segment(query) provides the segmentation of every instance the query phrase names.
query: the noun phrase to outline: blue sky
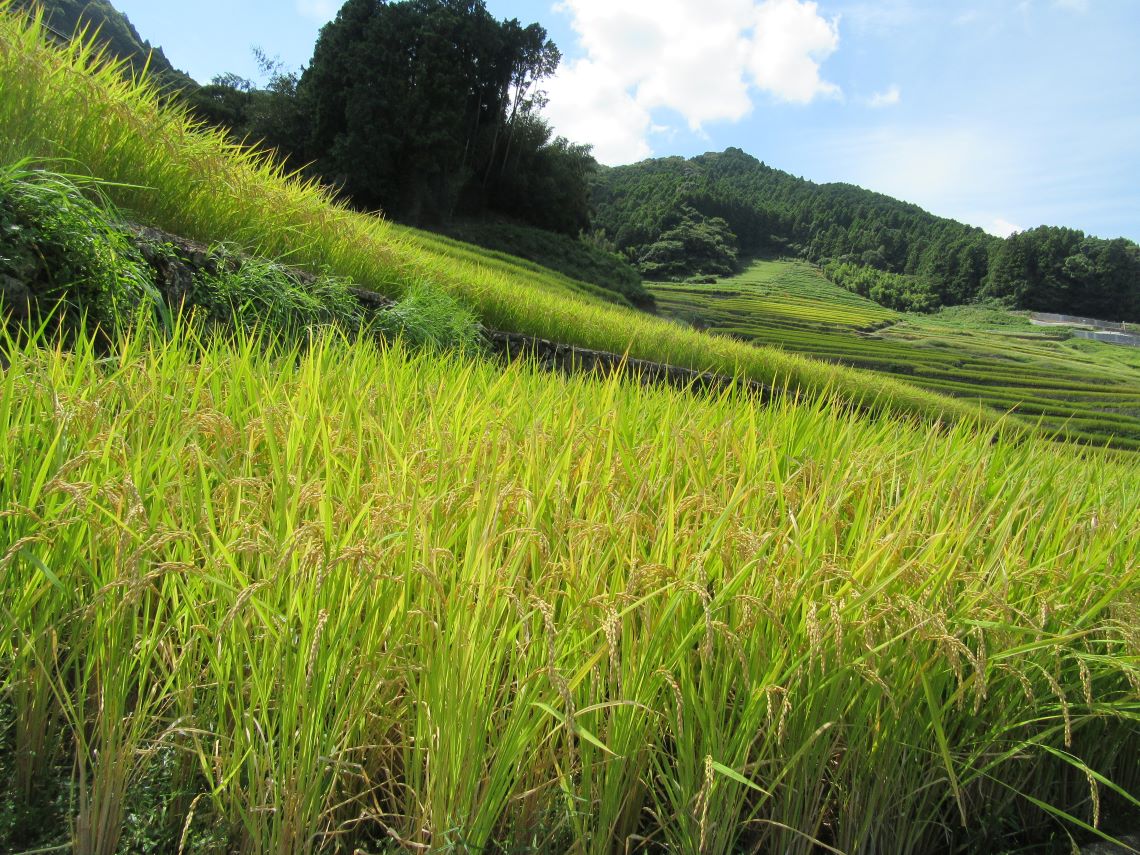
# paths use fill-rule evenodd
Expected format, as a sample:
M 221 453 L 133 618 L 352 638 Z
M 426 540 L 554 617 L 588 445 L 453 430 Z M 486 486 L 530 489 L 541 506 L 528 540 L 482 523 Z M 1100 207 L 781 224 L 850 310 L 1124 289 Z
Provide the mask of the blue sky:
M 565 56 L 557 78 L 548 82 L 548 116 L 558 130 L 577 142 L 593 143 L 599 161 L 617 164 L 649 156 L 686 155 L 738 145 L 771 165 L 815 181 L 848 181 L 1002 234 L 1043 224 L 1072 226 L 1100 236 L 1140 239 L 1140 0 L 605 0 L 486 0 L 494 16 L 544 24 Z M 170 0 L 113 0 L 151 43 L 162 45 L 172 62 L 202 81 L 227 70 L 256 78 L 251 49 L 255 44 L 295 69 L 309 61 L 318 30 L 340 6 L 331 0 Z

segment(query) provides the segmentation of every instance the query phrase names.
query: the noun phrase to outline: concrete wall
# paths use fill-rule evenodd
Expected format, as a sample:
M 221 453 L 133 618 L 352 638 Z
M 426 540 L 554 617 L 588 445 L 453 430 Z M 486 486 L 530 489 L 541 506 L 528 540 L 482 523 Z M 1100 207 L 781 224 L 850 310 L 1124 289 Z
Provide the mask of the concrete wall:
M 1100 330 L 1115 332 L 1140 332 L 1140 325 L 1121 322 L 1114 322 L 1078 316 L 1072 316 L 1053 313 L 1032 312 L 1029 317 L 1035 321 L 1048 324 L 1058 324 L 1088 326 Z

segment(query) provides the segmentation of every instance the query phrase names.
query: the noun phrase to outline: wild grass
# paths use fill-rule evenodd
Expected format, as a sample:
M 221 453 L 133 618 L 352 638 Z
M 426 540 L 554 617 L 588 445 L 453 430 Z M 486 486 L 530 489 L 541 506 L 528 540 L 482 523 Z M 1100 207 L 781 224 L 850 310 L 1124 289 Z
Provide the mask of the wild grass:
M 745 374 L 753 380 L 822 394 L 829 389 L 867 406 L 948 421 L 978 418 L 978 408 L 889 379 L 828 365 L 783 352 L 700 335 L 667 322 L 568 291 L 557 279 L 439 249 L 439 245 L 373 216 L 356 213 L 336 203 L 327 189 L 285 174 L 267 158 L 230 142 L 222 133 L 194 124 L 178 106 L 163 102 L 149 82 L 130 82 L 89 46 L 77 43 L 64 51 L 45 43 L 38 22 L 14 14 L 10 0 L 0 2 L 0 162 L 28 157 L 106 180 L 111 200 L 136 219 L 208 244 L 228 240 L 252 253 L 338 276 L 391 296 L 399 296 L 414 282 L 428 282 L 466 304 L 488 326 L 694 368 Z
M 125 236 L 109 220 L 104 208 L 82 194 L 81 185 L 98 198 L 101 192 L 99 185 L 87 181 L 79 184 L 65 176 L 31 169 L 25 160 L 0 165 L 0 319 L 9 314 L 29 321 L 38 310 L 46 313 L 58 309 L 59 318 L 72 327 L 83 317 L 112 332 L 124 316 L 132 316 L 145 304 L 153 307 L 159 299 L 141 257 Z
M 737 277 L 710 286 L 651 284 L 662 314 L 706 330 L 903 378 L 927 390 L 976 402 L 996 413 L 1011 413 L 1061 439 L 1140 450 L 1140 361 L 1132 349 L 1065 339 L 1053 331 L 1032 327 L 1025 317 L 992 307 L 962 306 L 923 316 L 890 311 L 829 282 L 817 270 L 802 262 L 761 261 Z
M 335 326 L 347 332 L 358 331 L 362 321 L 360 307 L 344 281 L 323 275 L 301 283 L 291 271 L 263 259 L 243 259 L 238 263 L 228 264 L 220 260 L 215 272 L 203 270 L 196 273 L 189 299 L 205 317 L 227 330 L 235 324 L 303 337 L 309 330 L 323 326 Z M 180 307 L 172 306 L 169 311 L 177 312 Z M 226 258 L 222 253 L 216 253 L 219 259 Z
M 826 401 L 785 398 L 764 409 L 732 391 L 708 399 L 611 380 L 571 379 L 320 333 L 303 347 L 274 345 L 247 333 L 203 340 L 179 325 L 163 338 L 141 330 L 100 355 L 81 336 L 69 351 L 44 340 L 8 345 L 10 366 L 0 374 L 0 701 L 8 847 L 71 844 L 76 852 L 112 853 L 127 839 L 166 852 L 504 851 L 887 852 L 994 851 L 1088 835 L 1140 792 L 1140 502 L 1131 464 L 1034 440 L 847 415 Z

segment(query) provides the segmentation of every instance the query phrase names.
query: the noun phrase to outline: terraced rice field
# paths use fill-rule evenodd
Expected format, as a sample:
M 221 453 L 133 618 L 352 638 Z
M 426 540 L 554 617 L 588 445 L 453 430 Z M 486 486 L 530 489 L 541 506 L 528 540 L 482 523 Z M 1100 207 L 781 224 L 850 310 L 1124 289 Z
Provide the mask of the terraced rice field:
M 1140 450 L 1140 352 L 1111 345 L 1070 338 L 1063 329 L 1033 327 L 1026 318 L 1016 314 L 977 307 L 955 307 L 930 316 L 898 314 L 834 285 L 807 263 L 789 261 L 761 261 L 737 277 L 711 285 L 651 284 L 661 314 L 713 332 L 896 376 L 928 390 L 980 402 L 1000 412 L 1011 411 L 1071 440 Z
M 240 334 L 202 338 L 184 327 L 117 338 L 106 355 L 82 338 L 71 351 L 44 340 L 13 346 L 0 388 L 0 851 L 222 855 L 380 853 L 899 853 L 1068 852 L 1140 802 L 1140 507 L 1131 459 L 964 424 L 938 426 L 849 412 L 839 400 L 782 398 L 766 407 L 736 393 L 700 396 L 583 376 L 572 377 L 322 334 L 291 350 Z

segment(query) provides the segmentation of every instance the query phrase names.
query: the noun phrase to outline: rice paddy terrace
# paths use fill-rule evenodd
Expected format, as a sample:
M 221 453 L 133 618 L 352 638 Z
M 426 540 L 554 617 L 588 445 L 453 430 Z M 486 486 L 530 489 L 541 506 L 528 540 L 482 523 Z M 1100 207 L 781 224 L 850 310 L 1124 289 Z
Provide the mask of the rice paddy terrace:
M 739 276 L 708 285 L 660 283 L 649 286 L 663 315 L 715 333 L 893 375 L 928 390 L 980 402 L 996 411 L 1010 411 L 1068 439 L 1140 450 L 1140 351 L 1068 337 L 1066 331 L 1034 327 L 1026 317 L 994 309 L 958 307 L 932 315 L 899 314 L 830 283 L 813 266 L 797 261 L 759 261 Z
M 835 289 L 802 265 L 766 265 L 718 287 L 656 287 L 664 311 L 783 351 L 704 334 L 600 300 L 543 273 L 361 216 L 193 123 L 76 46 L 60 54 L 0 0 L 0 162 L 73 163 L 136 219 L 206 243 L 222 240 L 393 296 L 427 285 L 460 298 L 490 326 L 662 361 L 728 371 L 795 390 L 764 406 L 732 389 L 704 396 L 590 376 L 558 377 L 519 363 L 504 368 L 465 352 L 442 355 L 328 329 L 291 345 L 244 333 L 201 337 L 191 326 L 126 330 L 99 347 L 81 335 L 67 348 L 43 334 L 3 342 L 9 362 L 0 369 L 0 851 L 241 853 L 464 852 L 902 853 L 1067 852 L 1095 837 L 1132 832 L 1140 787 L 1140 511 L 1133 456 L 1057 443 L 978 414 L 977 405 L 919 388 L 1026 399 L 1032 388 L 1060 421 L 1065 405 L 1089 414 L 1089 441 L 1112 433 L 1103 420 L 1136 423 L 1135 353 L 998 330 L 967 313 L 909 320 Z M 898 374 L 903 380 L 808 359 L 803 353 Z M 879 395 L 880 409 L 852 408 Z

